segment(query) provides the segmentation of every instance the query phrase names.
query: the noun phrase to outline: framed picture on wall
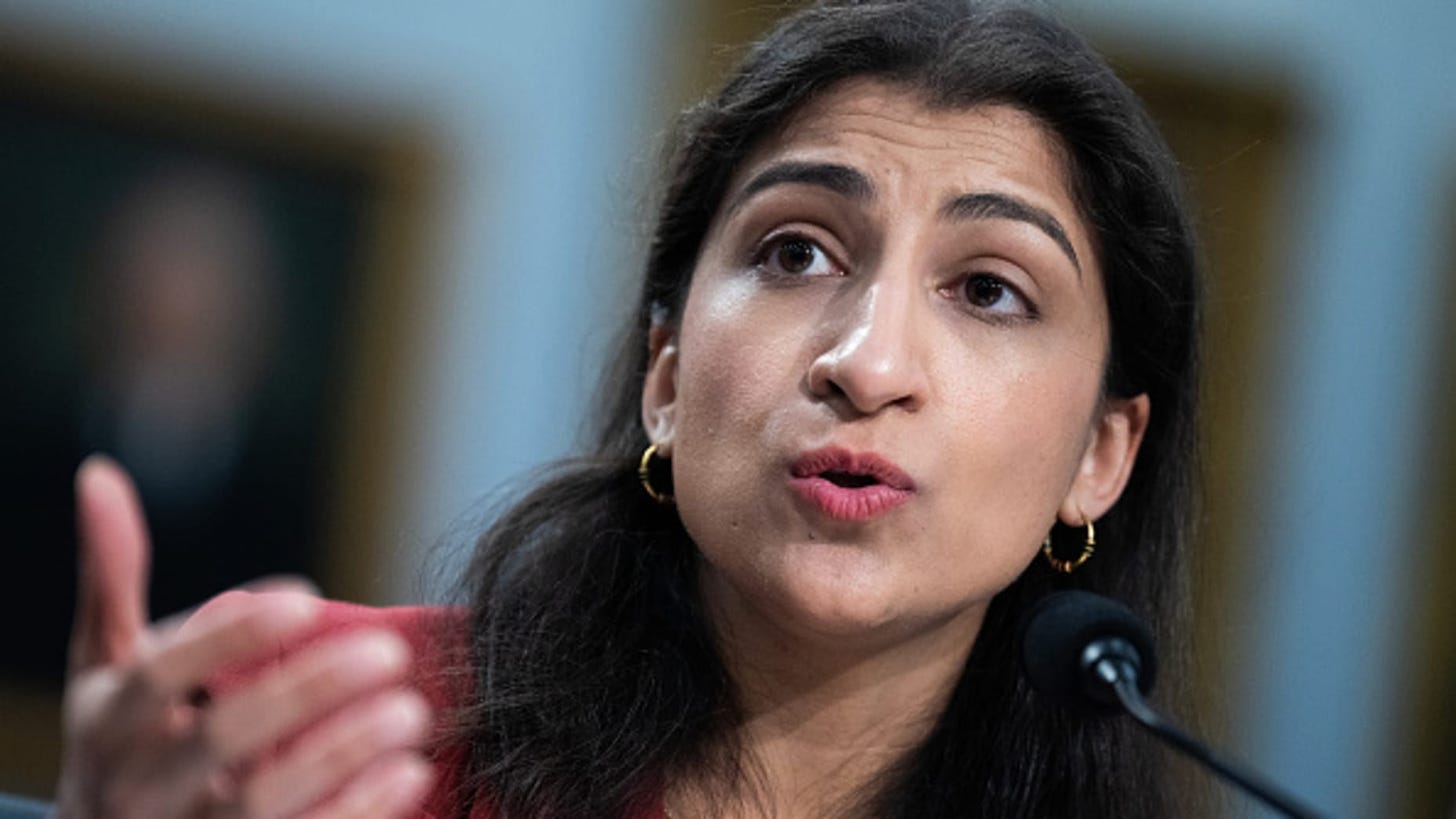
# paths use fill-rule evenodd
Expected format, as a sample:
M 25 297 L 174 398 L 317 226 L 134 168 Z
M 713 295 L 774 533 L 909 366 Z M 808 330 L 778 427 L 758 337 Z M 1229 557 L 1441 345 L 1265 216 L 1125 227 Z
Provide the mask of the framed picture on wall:
M 419 251 L 433 163 L 423 128 L 379 125 L 322 106 L 308 110 L 258 89 L 242 90 L 127 60 L 55 50 L 49 53 L 0 39 L 0 180 L 0 481 L 0 519 L 5 520 L 0 608 L 8 639 L 0 658 L 0 684 L 58 693 L 74 599 L 73 471 L 88 453 L 104 452 L 125 464 L 139 484 L 153 537 L 152 614 L 161 617 L 261 574 L 300 573 L 316 578 L 332 596 L 364 598 L 390 498 L 401 423 L 396 397 L 405 392 L 423 275 Z M 54 713 L 34 719 L 54 726 Z

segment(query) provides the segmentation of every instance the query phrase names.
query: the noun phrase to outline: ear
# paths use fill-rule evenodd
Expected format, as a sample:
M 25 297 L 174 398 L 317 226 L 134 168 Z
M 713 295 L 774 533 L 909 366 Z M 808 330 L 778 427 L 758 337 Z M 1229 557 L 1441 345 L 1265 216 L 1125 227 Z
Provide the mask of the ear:
M 676 328 L 668 324 L 654 322 L 648 332 L 649 360 L 643 388 L 641 409 L 643 426 L 650 441 L 658 445 L 660 453 L 669 458 L 677 424 L 676 407 L 678 349 L 676 337 Z
M 1145 393 L 1132 398 L 1106 399 L 1090 433 L 1090 438 L 1071 486 L 1059 510 L 1059 519 L 1068 526 L 1079 527 L 1086 521 L 1095 521 L 1104 515 L 1119 498 L 1131 474 L 1150 416 L 1150 400 Z

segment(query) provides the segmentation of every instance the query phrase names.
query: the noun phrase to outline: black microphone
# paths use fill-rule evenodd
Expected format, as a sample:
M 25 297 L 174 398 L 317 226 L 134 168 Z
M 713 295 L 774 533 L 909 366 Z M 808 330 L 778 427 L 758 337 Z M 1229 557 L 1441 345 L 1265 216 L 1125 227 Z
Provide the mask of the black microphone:
M 1019 638 L 1022 668 L 1032 687 L 1042 695 L 1071 708 L 1099 714 L 1126 712 L 1146 729 L 1284 815 L 1300 819 L 1318 819 L 1318 814 L 1261 776 L 1224 759 L 1151 708 L 1142 697 L 1150 692 L 1156 675 L 1156 652 L 1150 632 L 1134 613 L 1121 603 L 1087 591 L 1057 591 L 1037 601 L 1020 621 Z

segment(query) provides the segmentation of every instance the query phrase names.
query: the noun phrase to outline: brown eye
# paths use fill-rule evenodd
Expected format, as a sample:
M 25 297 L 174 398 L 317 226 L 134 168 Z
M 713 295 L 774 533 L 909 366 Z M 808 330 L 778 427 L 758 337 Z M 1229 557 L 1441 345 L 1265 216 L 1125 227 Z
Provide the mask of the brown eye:
M 989 309 L 993 308 L 1006 297 L 1007 293 L 1006 285 L 998 279 L 987 275 L 976 275 L 968 278 L 965 285 L 967 299 L 969 303 L 980 308 Z
M 987 273 L 968 274 L 957 284 L 955 289 L 946 293 L 962 302 L 975 312 L 989 318 L 1008 319 L 1036 319 L 1039 313 L 1035 305 L 1026 298 L 1022 291 L 999 276 Z
M 816 252 L 814 245 L 804 239 L 794 238 L 783 242 L 776 251 L 775 256 L 780 268 L 786 272 L 793 273 L 802 273 L 808 270 L 814 263 Z
M 765 274 L 795 277 L 835 275 L 842 273 L 827 252 L 814 240 L 795 234 L 787 234 L 772 239 L 764 244 L 755 255 L 754 264 Z

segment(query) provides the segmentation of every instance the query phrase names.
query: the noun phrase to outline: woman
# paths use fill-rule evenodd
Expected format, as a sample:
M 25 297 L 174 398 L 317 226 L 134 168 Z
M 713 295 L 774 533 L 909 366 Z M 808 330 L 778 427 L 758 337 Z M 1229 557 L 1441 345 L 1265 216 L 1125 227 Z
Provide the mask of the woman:
M 396 815 L 429 795 L 428 813 L 482 816 L 1177 816 L 1158 755 L 1123 723 L 1085 719 L 1035 699 L 1015 668 L 1012 630 L 1029 601 L 1059 586 L 1086 587 L 1124 600 L 1166 636 L 1183 628 L 1181 550 L 1191 516 L 1198 290 L 1192 240 L 1170 156 L 1134 97 L 1078 38 L 1031 12 L 926 1 L 820 4 L 787 20 L 753 49 L 717 98 L 690 112 L 670 168 L 639 304 L 605 388 L 605 410 L 594 453 L 562 467 L 483 535 L 471 573 L 468 628 L 447 615 L 322 612 L 296 594 L 236 595 L 209 606 L 175 636 L 147 630 L 128 590 L 143 576 L 140 521 L 114 468 L 91 464 L 79 478 L 88 567 L 70 696 L 71 748 L 60 794 L 66 816 L 98 804 L 155 815 Z M 298 641 L 314 620 L 402 628 L 416 646 L 413 675 L 399 640 L 369 630 L 318 640 L 264 664 L 267 646 Z M 424 734 L 424 707 L 414 685 L 450 713 L 451 736 L 429 769 L 410 749 Z M 463 631 L 466 650 L 456 664 L 445 644 Z

